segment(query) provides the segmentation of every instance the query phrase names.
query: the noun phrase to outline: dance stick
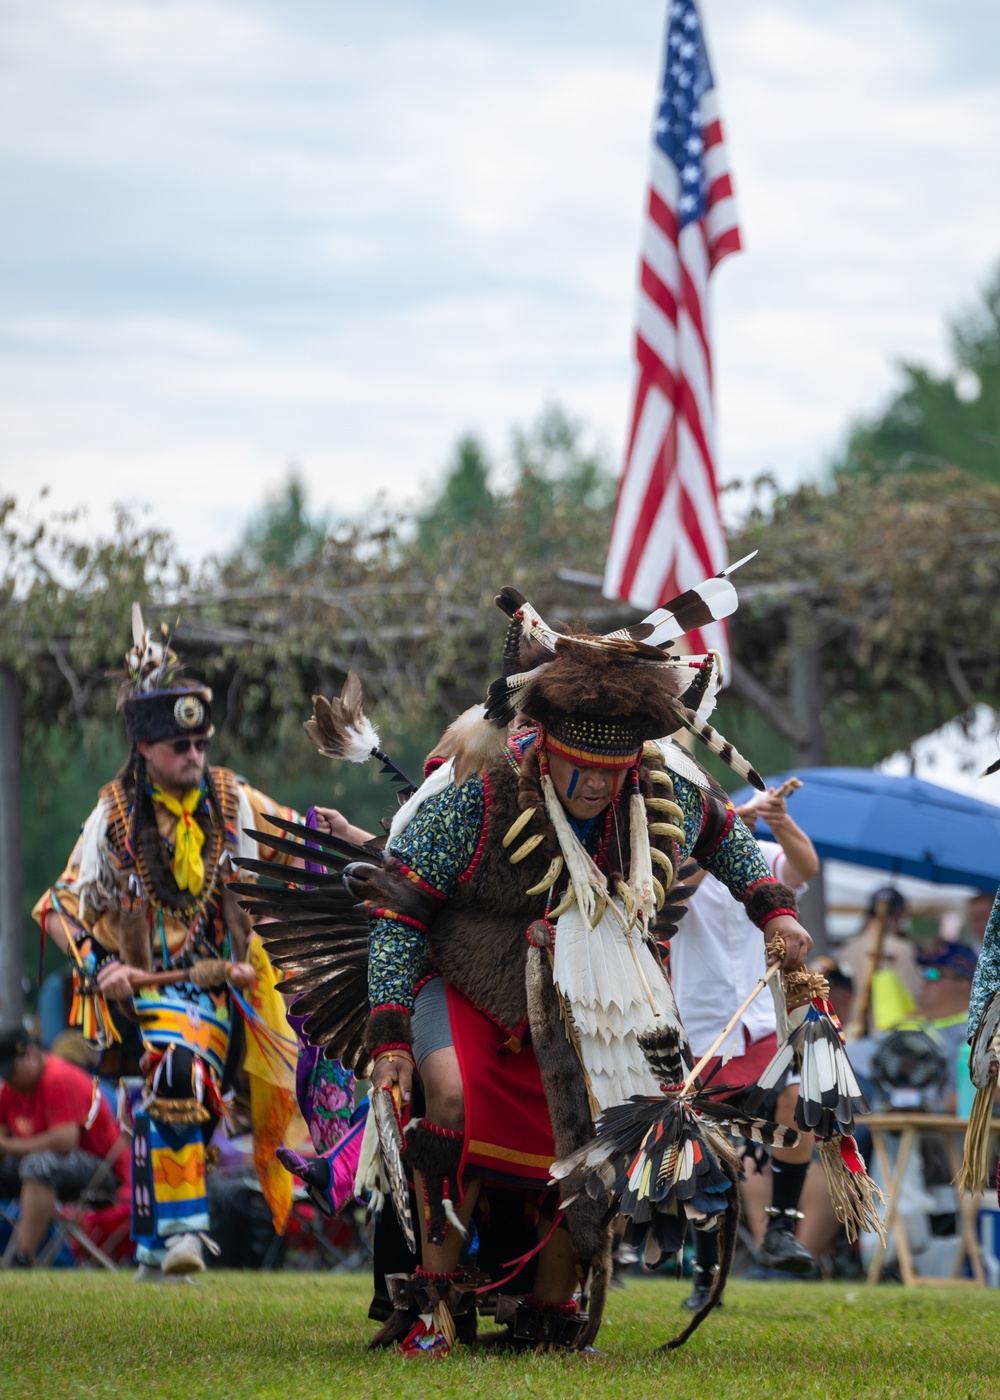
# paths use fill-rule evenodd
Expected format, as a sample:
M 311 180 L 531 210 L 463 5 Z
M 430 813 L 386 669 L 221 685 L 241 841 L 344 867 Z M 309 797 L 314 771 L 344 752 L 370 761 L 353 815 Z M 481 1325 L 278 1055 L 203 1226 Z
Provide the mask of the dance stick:
M 781 970 L 781 962 L 775 962 L 769 968 L 734 1014 L 707 1052 L 691 1071 L 685 1082 L 682 1093 L 688 1094 L 695 1080 L 705 1068 L 737 1024 L 744 1013 L 775 974 Z
M 183 968 L 167 969 L 157 972 L 148 972 L 130 969 L 130 980 L 134 991 L 151 988 L 182 984 L 193 980 L 191 976 L 192 968 Z M 233 963 L 224 961 L 225 976 L 224 980 L 228 979 Z M 223 983 L 213 984 L 221 987 Z M 202 985 L 196 981 L 194 985 Z

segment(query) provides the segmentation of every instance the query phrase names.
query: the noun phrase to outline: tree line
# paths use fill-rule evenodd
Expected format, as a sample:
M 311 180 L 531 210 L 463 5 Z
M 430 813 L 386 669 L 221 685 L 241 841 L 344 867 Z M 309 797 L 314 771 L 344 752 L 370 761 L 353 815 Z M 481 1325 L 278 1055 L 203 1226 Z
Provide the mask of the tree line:
M 348 669 L 359 671 L 387 748 L 419 772 L 420 756 L 456 712 L 481 698 L 497 664 L 503 624 L 491 598 L 504 582 L 522 589 L 547 617 L 604 631 L 637 616 L 586 582 L 602 573 L 616 486 L 615 473 L 582 424 L 550 405 L 529 428 L 515 432 L 503 475 L 474 434 L 459 441 L 436 495 L 416 512 L 379 499 L 360 521 L 335 520 L 312 513 L 302 481 L 293 473 L 224 557 L 190 565 L 170 536 L 121 510 L 107 535 L 82 534 L 72 517 L 28 517 L 12 496 L 0 497 L 0 691 L 17 700 L 25 827 L 46 833 L 48 880 L 86 810 L 51 813 L 53 791 L 96 752 L 105 758 L 132 599 L 141 601 L 148 621 L 180 621 L 175 638 L 192 671 L 214 687 L 219 711 L 217 754 L 284 798 L 290 786 L 340 800 L 370 822 L 385 799 L 372 775 L 332 774 L 314 756 L 300 729 L 314 692 L 338 690 Z M 832 762 L 869 764 L 979 701 L 1000 704 L 1000 661 L 995 644 L 1000 615 L 1000 274 L 975 309 L 952 327 L 955 371 L 949 378 L 915 365 L 901 366 L 902 386 L 879 415 L 855 425 L 825 479 L 782 492 L 765 473 L 754 483 L 750 506 L 729 533 L 731 558 L 759 548 L 759 556 L 739 580 L 742 603 L 732 627 L 733 656 L 744 683 L 722 700 L 722 728 L 764 768 L 783 766 L 789 756 L 787 705 L 796 651 L 807 644 L 815 655 L 825 755 Z

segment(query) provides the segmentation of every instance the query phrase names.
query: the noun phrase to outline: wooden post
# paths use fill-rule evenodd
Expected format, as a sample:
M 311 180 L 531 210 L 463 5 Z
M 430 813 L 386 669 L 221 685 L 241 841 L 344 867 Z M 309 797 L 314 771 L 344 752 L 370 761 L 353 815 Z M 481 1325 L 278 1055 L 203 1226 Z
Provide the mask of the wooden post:
M 24 1006 L 23 984 L 25 947 L 22 903 L 23 867 L 21 828 L 20 753 L 20 700 L 16 677 L 8 666 L 0 664 L 0 1026 L 7 1027 L 21 1023 Z

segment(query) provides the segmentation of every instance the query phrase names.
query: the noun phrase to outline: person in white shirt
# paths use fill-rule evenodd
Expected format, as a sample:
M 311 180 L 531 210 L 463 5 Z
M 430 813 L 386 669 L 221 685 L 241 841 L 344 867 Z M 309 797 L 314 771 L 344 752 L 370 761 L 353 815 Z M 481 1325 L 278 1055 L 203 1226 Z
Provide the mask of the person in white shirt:
M 670 948 L 670 972 L 678 1007 L 696 1060 L 705 1054 L 737 1008 L 767 971 L 764 943 L 742 906 L 719 881 L 703 870 L 686 883 L 698 885 Z M 797 1148 L 773 1149 L 771 1165 L 771 1205 L 765 1208 L 769 1222 L 756 1256 L 757 1264 L 791 1273 L 811 1272 L 814 1259 L 795 1236 L 799 1203 L 812 1151 L 812 1137 L 804 1133 Z M 713 1075 L 712 1082 L 741 1091 L 755 1083 L 777 1050 L 773 999 L 764 992 L 751 1005 L 702 1077 Z M 788 815 L 785 799 L 772 792 L 736 812 L 751 829 L 763 818 L 777 840 L 758 842 L 774 878 L 800 892 L 820 868 L 811 840 Z M 717 1264 L 717 1235 L 700 1231 L 695 1234 L 696 1254 L 693 1291 L 684 1306 L 697 1311 L 706 1299 Z M 778 1121 L 793 1126 L 798 1082 L 785 1085 L 770 1113 Z M 716 1069 L 716 1064 L 728 1053 L 732 1057 Z

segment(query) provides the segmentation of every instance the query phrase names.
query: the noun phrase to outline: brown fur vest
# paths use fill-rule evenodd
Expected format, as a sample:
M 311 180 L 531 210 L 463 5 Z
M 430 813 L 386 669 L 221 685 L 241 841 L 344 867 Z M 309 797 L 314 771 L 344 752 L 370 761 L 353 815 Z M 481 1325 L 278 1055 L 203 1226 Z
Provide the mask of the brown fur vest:
M 530 754 L 517 771 L 505 755 L 485 772 L 486 820 L 477 855 L 447 904 L 435 913 L 428 930 L 428 961 L 477 1006 L 512 1031 L 523 1025 L 528 1013 L 525 979 L 528 959 L 527 927 L 545 915 L 548 892 L 528 896 L 526 891 L 543 880 L 557 845 L 532 775 Z M 600 818 L 610 836 L 597 860 L 613 873 L 627 873 L 630 859 L 628 802 L 625 798 Z M 506 850 L 502 844 L 513 822 L 527 806 L 536 806 L 536 815 Z M 546 836 L 537 849 L 515 865 L 509 856 L 534 832 Z M 644 758 L 640 772 L 643 795 L 653 796 L 652 768 L 663 764 L 658 758 Z M 673 842 L 651 834 L 651 843 L 669 855 L 676 868 L 677 856 Z M 565 875 L 556 890 L 564 889 Z M 558 904 L 559 894 L 550 903 Z

